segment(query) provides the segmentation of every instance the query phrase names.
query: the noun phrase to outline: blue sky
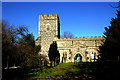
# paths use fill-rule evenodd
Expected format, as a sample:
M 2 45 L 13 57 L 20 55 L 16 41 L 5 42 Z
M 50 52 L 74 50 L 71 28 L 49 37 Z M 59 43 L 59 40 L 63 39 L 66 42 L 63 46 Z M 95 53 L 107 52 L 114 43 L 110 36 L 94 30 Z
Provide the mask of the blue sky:
M 64 32 L 68 31 L 72 33 L 76 37 L 81 37 L 86 36 L 84 37 L 90 36 L 88 37 L 95 36 L 102 36 L 104 31 L 104 27 L 106 27 L 110 25 L 111 18 L 115 18 L 116 17 L 115 12 L 116 14 L 116 8 L 112 8 L 109 4 L 110 4 L 115 7 L 119 5 L 118 4 L 117 2 L 12 2 L 14 3 L 10 2 L 6 3 L 7 2 L 3 2 L 2 5 L 2 19 L 9 22 L 10 25 L 14 24 L 15 26 L 19 26 L 23 25 L 28 26 L 29 31 L 31 34 L 32 32 L 35 37 L 35 40 L 38 36 L 38 22 L 39 14 L 58 14 L 58 15 L 60 19 L 60 34 L 62 35 Z

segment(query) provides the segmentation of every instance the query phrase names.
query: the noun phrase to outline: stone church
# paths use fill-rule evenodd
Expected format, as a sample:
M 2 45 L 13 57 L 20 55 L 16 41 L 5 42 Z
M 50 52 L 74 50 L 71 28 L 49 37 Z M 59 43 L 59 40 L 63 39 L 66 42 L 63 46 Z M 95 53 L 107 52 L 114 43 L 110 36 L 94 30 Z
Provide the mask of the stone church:
M 43 15 L 41 13 L 39 16 L 39 35 L 35 42 L 36 45 L 41 45 L 41 52 L 40 50 L 39 54 L 44 55 L 48 58 L 48 54 L 50 45 L 55 41 L 57 42 L 57 48 L 60 54 L 60 62 L 80 62 L 78 61 L 87 62 L 92 62 L 97 60 L 98 58 L 99 53 L 98 50 L 100 45 L 102 45 L 102 41 L 105 39 L 100 36 L 98 38 L 97 36 L 93 37 L 93 36 L 89 38 L 89 37 L 84 38 L 86 37 L 80 38 L 82 37 L 76 38 L 78 37 L 72 38 L 74 37 L 70 38 L 69 37 L 67 38 L 61 38 L 60 35 L 60 26 L 58 14 L 53 14 L 55 15 L 49 14 L 49 16 L 46 14 Z

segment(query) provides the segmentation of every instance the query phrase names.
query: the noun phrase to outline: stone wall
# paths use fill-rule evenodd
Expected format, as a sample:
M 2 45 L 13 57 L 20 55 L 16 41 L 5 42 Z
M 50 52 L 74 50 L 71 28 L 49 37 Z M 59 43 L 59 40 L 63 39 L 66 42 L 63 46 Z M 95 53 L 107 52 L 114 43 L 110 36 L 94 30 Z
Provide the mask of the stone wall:
M 85 62 L 91 62 L 96 61 L 94 60 L 98 58 L 97 55 L 99 54 L 97 50 L 98 50 L 99 46 L 101 46 L 103 44 L 103 40 L 106 40 L 100 36 L 98 38 L 96 35 L 93 39 L 93 37 L 89 38 L 90 37 L 84 38 L 86 37 L 80 38 L 82 37 L 76 38 L 78 37 L 73 38 L 72 36 L 71 40 L 68 36 L 67 40 L 65 37 L 64 39 L 60 38 L 59 39 L 60 34 L 60 30 L 59 19 L 57 14 L 54 14 L 54 16 L 51 14 L 50 13 L 48 17 L 47 14 L 41 15 L 40 13 L 39 18 L 39 35 L 37 39 L 36 40 L 35 45 L 41 45 L 41 52 L 38 53 L 41 54 L 46 55 L 47 58 L 48 56 L 48 54 L 49 48 L 53 41 L 56 41 L 57 43 L 58 50 L 60 54 L 60 62 L 73 62 L 75 61 L 77 55 L 80 54 L 78 55 L 82 56 L 82 61 Z M 65 61 L 64 61 L 63 56 L 67 55 L 65 56 L 67 56 Z
M 104 42 L 101 40 L 105 40 L 104 39 L 103 37 L 102 39 L 100 35 L 97 39 L 96 35 L 95 38 L 91 37 L 92 38 L 86 37 L 88 38 L 82 37 L 84 38 L 78 37 L 80 38 L 75 37 L 77 38 L 71 38 L 71 39 L 69 38 L 65 39 L 67 38 L 61 39 L 63 38 L 57 39 L 56 39 L 58 47 L 58 48 L 60 55 L 60 59 L 61 63 L 62 61 L 63 54 L 67 53 L 67 58 L 66 62 L 74 62 L 74 57 L 75 59 L 76 54 L 80 54 L 82 57 L 82 61 L 85 62 L 87 61 L 90 62 L 94 61 L 94 56 L 97 60 L 98 57 L 96 56 L 99 54 L 97 50 L 98 50 L 99 46 L 102 46 L 100 45 Z
M 41 45 L 41 50 L 40 54 L 44 54 L 44 55 L 48 56 L 48 54 L 49 48 L 54 39 L 54 37 L 58 36 L 58 28 L 59 30 L 58 25 L 58 21 L 59 23 L 58 19 L 58 15 L 56 14 L 54 14 L 54 16 L 51 14 L 50 13 L 48 17 L 47 14 L 44 14 L 44 17 L 41 13 L 39 16 L 39 36 L 37 40 L 36 41 L 36 45 Z

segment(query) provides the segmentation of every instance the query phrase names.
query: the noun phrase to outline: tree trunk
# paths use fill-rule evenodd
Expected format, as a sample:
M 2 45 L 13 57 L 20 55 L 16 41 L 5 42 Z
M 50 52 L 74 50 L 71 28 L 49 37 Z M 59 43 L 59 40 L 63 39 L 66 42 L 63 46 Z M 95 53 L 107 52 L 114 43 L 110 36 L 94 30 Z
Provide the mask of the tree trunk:
M 13 66 L 14 68 L 15 66 L 15 62 Z
M 50 62 L 50 67 L 52 67 L 52 62 Z
M 119 57 L 118 55 L 118 62 L 120 58 Z
M 8 66 L 9 62 L 9 56 L 7 56 L 7 69 L 9 69 L 9 64 Z
M 8 60 L 7 63 L 6 67 L 8 70 Z
M 54 68 L 55 66 L 55 58 L 54 60 Z

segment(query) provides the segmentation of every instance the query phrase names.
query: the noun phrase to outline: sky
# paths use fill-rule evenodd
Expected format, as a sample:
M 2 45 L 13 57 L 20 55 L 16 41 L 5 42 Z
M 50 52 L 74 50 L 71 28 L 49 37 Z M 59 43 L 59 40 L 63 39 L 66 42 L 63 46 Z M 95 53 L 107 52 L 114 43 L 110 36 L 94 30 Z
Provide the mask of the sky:
M 86 36 L 84 37 L 90 36 L 88 37 L 94 36 L 92 37 L 99 36 L 103 36 L 104 28 L 110 25 L 111 18 L 115 18 L 116 17 L 115 13 L 117 12 L 116 9 L 118 8 L 113 8 L 109 5 L 115 6 L 114 7 L 118 6 L 118 3 L 116 2 L 2 2 L 2 19 L 8 22 L 10 26 L 11 25 L 13 24 L 16 26 L 20 26 L 24 25 L 27 26 L 30 33 L 34 33 L 33 34 L 35 37 L 36 40 L 38 36 L 38 24 L 39 14 L 58 14 L 60 21 L 60 35 L 61 35 L 65 32 L 71 32 L 74 36 L 75 37 L 81 37 Z

